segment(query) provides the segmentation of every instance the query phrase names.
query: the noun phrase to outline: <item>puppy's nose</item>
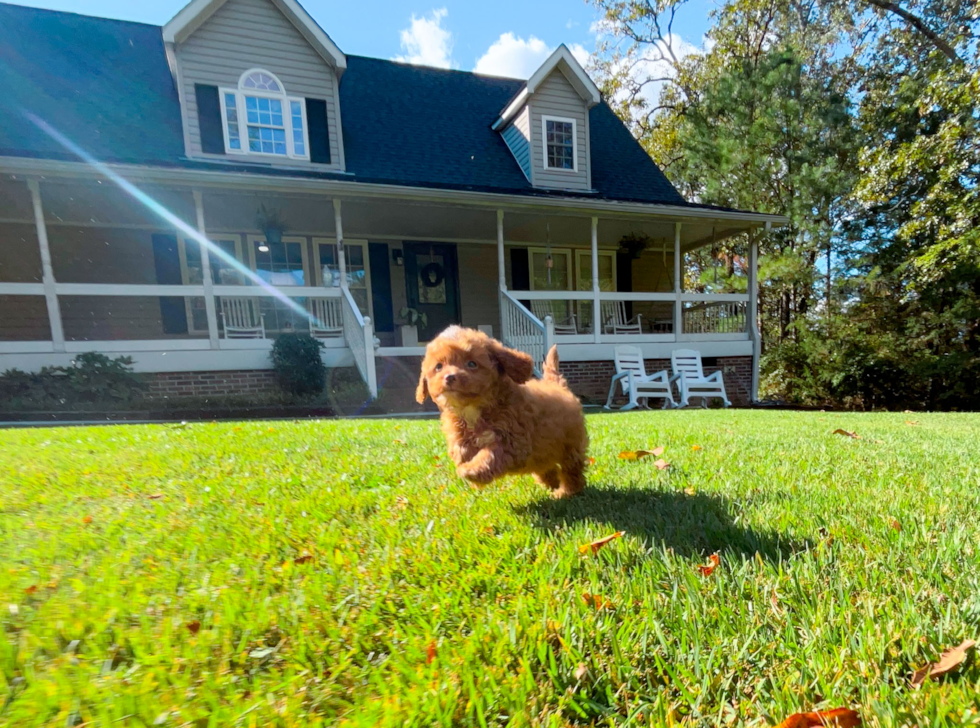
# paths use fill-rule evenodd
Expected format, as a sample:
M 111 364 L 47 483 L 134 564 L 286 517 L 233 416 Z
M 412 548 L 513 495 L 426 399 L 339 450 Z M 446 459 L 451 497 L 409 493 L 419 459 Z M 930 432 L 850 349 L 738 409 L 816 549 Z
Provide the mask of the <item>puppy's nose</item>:
M 448 384 L 452 384 L 456 379 L 457 378 L 455 374 L 447 374 L 445 377 L 445 382 Z

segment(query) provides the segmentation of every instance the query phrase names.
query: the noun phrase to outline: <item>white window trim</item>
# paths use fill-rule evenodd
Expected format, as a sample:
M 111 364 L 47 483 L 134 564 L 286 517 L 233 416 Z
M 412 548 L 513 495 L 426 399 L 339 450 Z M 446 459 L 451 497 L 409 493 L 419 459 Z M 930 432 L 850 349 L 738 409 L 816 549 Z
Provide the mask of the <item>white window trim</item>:
M 551 252 L 552 258 L 563 256 L 567 259 L 568 283 L 565 290 L 574 290 L 573 285 L 572 252 L 572 248 L 556 248 L 552 247 Z M 534 261 L 534 254 L 537 253 L 547 255 L 547 247 L 528 247 L 528 254 L 529 276 L 530 280 L 531 290 L 542 290 L 535 288 Z M 561 289 L 543 289 L 546 290 L 563 290 Z
M 200 245 L 196 240 L 189 240 L 182 236 L 178 236 L 178 251 L 183 285 L 191 285 L 186 250 L 187 245 Z M 234 244 L 235 258 L 241 263 L 243 262 L 241 236 L 236 234 L 209 234 L 209 240 L 214 243 L 229 242 Z M 193 308 L 191 297 L 184 297 L 189 333 L 208 333 L 207 325 L 202 329 L 194 328 Z M 213 264 L 214 256 L 209 253 L 212 264 L 211 270 L 214 270 Z M 215 284 L 220 285 L 220 282 Z
M 225 149 L 227 154 L 249 157 L 259 157 L 275 159 L 295 159 L 308 161 L 310 157 L 310 150 L 305 98 L 287 95 L 281 81 L 273 74 L 261 68 L 254 68 L 246 71 L 240 78 L 238 88 L 219 87 L 219 101 Z M 248 150 L 247 114 L 245 96 L 280 100 L 284 104 L 283 117 L 287 154 L 281 155 L 273 153 L 257 152 Z M 226 94 L 233 94 L 236 98 L 236 108 L 238 115 L 239 140 L 242 149 L 231 149 L 228 131 Z M 275 93 L 257 89 L 244 89 L 241 85 L 248 76 L 257 72 L 265 73 L 275 80 L 282 93 Z M 294 147 L 291 102 L 299 102 L 302 118 L 305 154 L 297 154 Z
M 591 250 L 578 249 L 576 252 L 576 280 L 577 290 L 582 291 L 592 291 L 591 274 Z M 616 257 L 616 250 L 612 249 L 605 250 L 601 249 L 597 252 L 600 257 L 604 256 L 612 258 L 612 275 L 613 291 L 617 291 L 618 287 Z M 582 285 L 586 278 L 589 280 L 589 288 L 583 288 Z
M 365 282 L 367 294 L 368 310 L 367 314 L 374 320 L 372 283 L 368 240 L 354 240 L 344 239 L 344 248 L 357 247 L 361 248 L 364 262 L 365 276 Z M 312 241 L 314 254 L 316 285 L 322 287 L 332 287 L 323 282 L 322 271 L 322 265 L 320 255 L 320 245 L 327 245 L 336 247 L 336 238 L 313 237 Z
M 579 155 L 578 151 L 577 120 L 570 118 L 542 115 L 541 120 L 542 145 L 543 157 L 543 168 L 548 171 L 567 173 L 578 173 L 579 169 L 578 160 Z M 547 121 L 563 123 L 570 123 L 572 126 L 573 169 L 568 169 L 561 167 L 552 167 L 548 163 Z
M 298 236 L 282 235 L 282 244 L 291 243 L 296 243 L 300 244 L 301 250 L 301 255 L 304 277 L 304 286 L 311 286 L 311 272 L 309 263 L 308 246 L 307 238 L 303 236 Z M 257 273 L 256 258 L 256 249 L 258 244 L 266 243 L 266 239 L 264 235 L 247 235 L 248 266 L 253 273 Z

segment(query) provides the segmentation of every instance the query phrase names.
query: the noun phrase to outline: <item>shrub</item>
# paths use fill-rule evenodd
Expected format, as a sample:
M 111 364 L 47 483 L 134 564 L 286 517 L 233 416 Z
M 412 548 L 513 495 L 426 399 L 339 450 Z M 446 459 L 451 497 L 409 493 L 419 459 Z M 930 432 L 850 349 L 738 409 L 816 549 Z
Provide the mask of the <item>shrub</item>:
M 321 357 L 323 343 L 306 334 L 281 334 L 274 343 L 271 354 L 272 362 L 280 387 L 287 393 L 302 396 L 320 394 L 326 385 L 326 368 Z
M 91 352 L 77 355 L 69 367 L 45 367 L 35 374 L 13 369 L 0 374 L 0 402 L 8 403 L 16 407 L 29 405 L 37 407 L 78 403 L 117 403 L 140 398 L 146 387 L 140 376 L 133 371 L 131 357 L 119 357 L 113 360 L 102 354 Z

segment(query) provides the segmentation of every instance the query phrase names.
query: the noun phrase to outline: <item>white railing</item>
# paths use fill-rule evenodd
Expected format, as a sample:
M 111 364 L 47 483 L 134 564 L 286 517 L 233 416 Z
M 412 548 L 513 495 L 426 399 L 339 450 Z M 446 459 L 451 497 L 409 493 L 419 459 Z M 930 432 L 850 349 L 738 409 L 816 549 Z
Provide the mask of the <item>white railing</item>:
M 373 326 L 370 317 L 362 316 L 354 299 L 349 290 L 345 286 L 342 290 L 341 300 L 342 304 L 344 337 L 353 355 L 357 367 L 369 389 L 372 398 L 377 398 L 378 390 L 375 360 L 375 344 Z
M 747 332 L 747 302 L 739 300 L 711 300 L 706 296 L 706 300 L 687 302 L 683 310 L 683 333 L 699 335 L 704 334 L 743 334 Z
M 507 346 L 530 355 L 534 363 L 536 373 L 540 376 L 543 370 L 543 362 L 554 340 L 554 323 L 551 316 L 546 316 L 543 322 L 538 318 L 507 291 L 500 291 L 500 301 L 502 321 L 502 341 Z

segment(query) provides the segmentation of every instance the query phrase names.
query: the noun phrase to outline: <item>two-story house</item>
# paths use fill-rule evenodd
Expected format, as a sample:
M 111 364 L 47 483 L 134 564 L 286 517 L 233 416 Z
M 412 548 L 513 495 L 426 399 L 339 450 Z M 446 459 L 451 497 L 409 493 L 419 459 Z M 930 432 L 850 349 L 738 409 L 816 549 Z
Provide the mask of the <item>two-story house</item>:
M 784 222 L 782 217 L 692 204 L 683 199 L 608 106 L 593 81 L 563 45 L 525 82 L 347 55 L 295 0 L 194 0 L 162 27 L 0 4 L 0 370 L 68 363 L 80 351 L 130 355 L 163 393 L 214 394 L 271 385 L 269 351 L 274 337 L 286 331 L 310 332 L 325 343 L 324 360 L 329 367 L 356 367 L 374 395 L 405 371 L 414 379 L 424 343 L 452 322 L 483 329 L 540 359 L 551 341 L 558 343 L 564 371 L 579 394 L 604 397 L 617 344 L 636 344 L 650 360 L 664 360 L 675 347 L 698 347 L 708 364 L 723 369 L 732 399 L 744 402 L 754 397 L 756 243 L 746 263 L 747 293 L 714 294 L 685 290 L 685 255 L 694 249 Z

